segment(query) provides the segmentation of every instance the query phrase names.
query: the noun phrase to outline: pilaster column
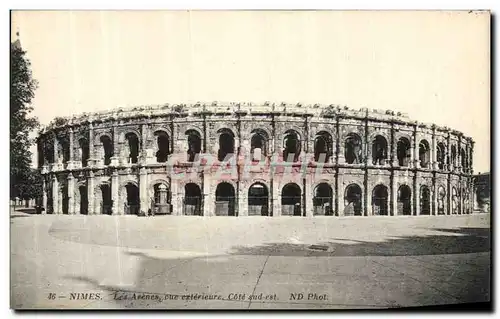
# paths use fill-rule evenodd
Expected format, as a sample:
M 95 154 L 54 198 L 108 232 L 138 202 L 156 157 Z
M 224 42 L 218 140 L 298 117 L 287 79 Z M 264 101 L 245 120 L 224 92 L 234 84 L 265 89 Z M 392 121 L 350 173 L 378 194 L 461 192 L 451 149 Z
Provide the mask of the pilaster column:
M 43 198 L 43 203 L 42 201 L 43 209 L 41 212 L 42 214 L 46 214 L 47 212 L 47 196 L 48 198 L 47 192 L 47 188 L 45 176 L 43 176 L 42 179 Z
M 69 159 L 70 161 L 74 161 L 74 133 L 72 128 L 69 128 Z
M 431 163 L 430 168 L 434 170 L 436 170 L 438 169 L 437 156 L 437 150 L 436 152 L 437 146 L 435 133 L 436 133 L 435 127 L 433 127 L 432 133 L 431 152 Z
M 278 182 L 274 182 L 272 191 L 273 193 L 273 217 L 278 217 L 282 215 L 281 206 L 281 191 L 280 186 Z
M 55 164 L 59 163 L 59 159 L 58 152 L 59 145 L 56 134 L 54 132 L 53 138 L 54 150 L 53 148 L 54 156 L 54 164 Z
M 393 216 L 397 216 L 398 215 L 397 196 L 397 178 L 393 171 L 392 173 L 393 175 L 390 187 L 390 197 L 391 205 L 390 209 L 393 210 L 389 213 Z
M 238 203 L 237 202 L 238 208 L 238 216 L 248 216 L 248 191 L 246 191 L 246 187 L 240 181 L 239 188 L 239 193 L 237 197 Z
M 140 169 L 139 176 L 139 186 L 140 206 L 140 210 L 139 214 L 146 213 L 147 213 L 149 207 L 148 192 L 147 186 L 148 180 L 147 169 L 143 167 Z
M 52 190 L 53 210 L 53 214 L 59 214 L 59 208 L 60 210 L 59 203 L 59 184 L 56 176 L 55 173 L 52 177 Z
M 123 207 L 122 203 L 119 202 L 119 179 L 118 172 L 114 170 L 112 173 L 111 180 L 111 185 L 112 207 L 112 215 L 123 215 L 124 213 Z
M 182 215 L 183 213 L 183 209 L 182 205 L 183 195 L 180 190 L 180 186 L 177 179 L 172 179 L 171 189 L 172 195 L 171 203 L 172 205 L 172 215 Z
M 308 217 L 313 217 L 314 215 L 313 199 L 314 195 L 313 183 L 310 179 L 306 179 L 306 181 L 304 185 L 305 209 L 305 216 Z
M 88 214 L 91 215 L 97 214 L 96 210 L 95 209 L 95 205 L 94 178 L 94 173 L 91 171 L 89 171 L 89 175 L 87 181 L 88 202 Z
M 67 179 L 68 186 L 67 189 L 68 195 L 67 193 L 68 199 L 68 214 L 71 215 L 75 214 L 75 209 L 74 204 L 75 206 L 74 193 L 74 178 L 72 173 L 69 173 Z
M 203 190 L 203 215 L 207 217 L 211 216 L 215 216 L 215 188 L 213 192 L 210 192 L 212 181 L 210 178 L 204 177 Z
M 414 174 L 416 174 L 413 185 L 413 189 L 411 193 L 411 215 L 414 216 L 419 216 L 420 214 L 420 199 L 419 192 L 420 178 L 419 174 L 421 174 L 417 172 Z M 431 212 L 428 213 L 431 214 Z
M 89 132 L 88 131 L 89 137 L 88 143 L 89 147 L 89 157 L 87 166 L 93 166 L 93 159 L 95 158 L 94 149 L 94 135 L 93 124 L 91 123 L 90 122 L 88 126 Z M 90 210 L 89 213 L 90 215 Z

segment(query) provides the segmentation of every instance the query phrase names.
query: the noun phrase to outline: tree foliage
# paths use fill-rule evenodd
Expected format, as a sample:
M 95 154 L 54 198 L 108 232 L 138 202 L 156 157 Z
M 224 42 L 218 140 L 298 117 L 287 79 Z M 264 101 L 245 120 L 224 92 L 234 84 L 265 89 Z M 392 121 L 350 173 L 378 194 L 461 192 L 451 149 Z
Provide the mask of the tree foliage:
M 10 112 L 10 197 L 33 198 L 36 192 L 32 190 L 33 172 L 30 166 L 31 162 L 31 157 L 30 146 L 34 143 L 30 136 L 30 132 L 37 128 L 39 123 L 37 118 L 28 116 L 34 110 L 31 103 L 38 85 L 37 81 L 33 79 L 32 74 L 30 61 L 26 58 L 26 54 L 18 43 L 11 43 L 11 65 Z M 25 191 L 30 190 L 31 194 Z

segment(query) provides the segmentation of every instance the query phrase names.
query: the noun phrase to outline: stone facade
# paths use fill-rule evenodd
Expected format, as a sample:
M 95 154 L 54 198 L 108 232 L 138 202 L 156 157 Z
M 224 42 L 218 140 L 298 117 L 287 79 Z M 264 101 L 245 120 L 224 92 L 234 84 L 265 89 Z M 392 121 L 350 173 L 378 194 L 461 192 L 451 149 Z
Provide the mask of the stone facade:
M 150 106 L 81 115 L 70 118 L 58 118 L 41 131 L 38 140 L 39 167 L 44 177 L 43 213 L 64 214 L 144 214 L 258 216 L 339 216 L 468 214 L 472 212 L 473 202 L 472 156 L 474 141 L 453 129 L 411 121 L 403 114 L 386 111 L 362 109 L 354 110 L 338 106 L 234 103 L 222 104 L 207 104 Z

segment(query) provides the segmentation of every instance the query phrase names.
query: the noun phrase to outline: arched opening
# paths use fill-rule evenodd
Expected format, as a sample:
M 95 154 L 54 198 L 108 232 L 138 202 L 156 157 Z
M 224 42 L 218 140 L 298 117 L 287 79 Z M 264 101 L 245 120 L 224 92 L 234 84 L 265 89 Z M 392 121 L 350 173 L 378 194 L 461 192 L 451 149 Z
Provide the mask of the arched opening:
M 201 150 L 201 137 L 199 133 L 197 131 L 193 130 L 189 130 L 187 131 L 186 131 L 188 146 L 187 154 L 188 156 L 188 162 L 193 162 L 196 160 L 197 154 L 200 154 Z
M 362 216 L 362 191 L 359 185 L 355 184 L 350 184 L 345 188 L 344 203 L 345 206 L 344 211 L 344 216 Z
M 222 129 L 218 131 L 219 137 L 218 161 L 222 161 L 227 160 L 232 156 L 234 155 L 235 142 L 234 135 L 230 130 L 226 129 Z
M 282 212 L 282 216 L 302 216 L 301 201 L 302 196 L 301 195 L 301 189 L 297 184 L 293 183 L 289 183 L 284 186 L 282 190 L 281 198 Z
M 388 214 L 388 191 L 386 186 L 382 185 L 378 185 L 374 187 L 372 195 L 372 211 L 373 215 L 378 215 L 387 216 Z
M 452 168 L 456 166 L 457 162 L 456 163 L 457 157 L 457 150 L 455 145 L 452 145 L 451 148 L 451 160 Z
M 458 214 L 459 212 L 459 203 L 457 189 L 454 187 L 452 187 L 452 214 Z
M 100 213 L 102 214 L 111 215 L 112 213 L 112 203 L 111 188 L 109 184 L 101 184 L 100 189 L 102 201 L 100 204 L 101 205 L 100 209 Z
M 79 141 L 80 155 L 80 159 L 82 167 L 87 167 L 88 163 L 87 162 L 89 158 L 89 145 L 88 141 L 84 138 L 81 138 Z
M 105 165 L 109 165 L 111 162 L 111 158 L 114 154 L 113 145 L 113 143 L 110 137 L 106 135 L 104 135 L 100 137 L 100 141 L 104 150 L 104 163 Z
M 301 142 L 299 134 L 293 130 L 289 130 L 285 132 L 283 143 L 283 157 L 284 161 L 289 162 L 297 162 L 300 155 L 301 149 Z
M 373 165 L 385 165 L 387 158 L 387 141 L 384 136 L 378 135 L 376 135 L 372 143 L 372 161 Z
M 397 203 L 398 207 L 397 206 L 398 215 L 411 215 L 411 191 L 410 187 L 406 185 L 401 185 L 398 191 Z
M 53 205 L 53 195 L 52 182 L 51 184 L 50 182 L 46 184 L 47 190 L 47 207 L 45 207 L 47 214 L 54 214 Z
M 137 135 L 134 133 L 130 132 L 125 135 L 126 142 L 127 141 L 129 153 L 128 155 L 129 163 L 135 164 L 138 163 L 139 149 L 139 139 Z
M 345 141 L 345 159 L 347 164 L 359 164 L 363 162 L 362 159 L 362 142 L 360 136 L 354 133 L 349 133 L 346 138 Z
M 411 156 L 410 151 L 410 141 L 406 138 L 403 137 L 398 140 L 397 145 L 397 153 L 398 165 L 404 167 L 408 167 L 410 163 Z
M 329 160 L 332 154 L 333 147 L 333 143 L 332 136 L 328 132 L 322 131 L 317 134 L 314 143 L 314 157 L 315 161 L 321 163 L 325 163 L 329 162 Z
M 430 192 L 429 188 L 425 185 L 422 185 L 420 191 L 420 215 L 429 215 L 431 214 L 430 201 L 431 203 L 430 196 Z
M 429 144 L 426 140 L 422 140 L 419 144 L 419 159 L 420 167 L 425 168 L 429 168 L 430 160 L 430 148 Z
M 443 143 L 438 143 L 437 148 L 437 152 L 436 156 L 438 164 L 438 168 L 441 170 L 444 170 L 445 168 L 445 160 L 446 156 L 445 151 L 445 147 Z
M 231 184 L 226 182 L 221 182 L 223 183 L 218 184 L 216 191 L 215 212 L 216 216 L 236 216 L 235 211 L 235 189 Z
M 465 149 L 461 148 L 460 150 L 461 164 L 463 170 L 465 171 L 468 167 L 468 162 Z
M 334 215 L 333 204 L 333 191 L 329 184 L 325 183 L 319 183 L 314 190 L 313 207 L 313 215 L 319 215 L 330 216 Z
M 39 140 L 37 143 L 37 150 L 38 164 L 38 168 L 40 168 L 41 169 L 44 164 L 45 155 L 44 152 L 43 142 Z
M 258 182 L 251 185 L 248 192 L 248 216 L 269 216 L 269 205 L 268 188 L 263 184 Z
M 202 208 L 202 196 L 200 187 L 196 184 L 192 183 L 189 183 L 184 186 L 185 191 L 183 215 L 190 215 L 188 216 L 194 215 L 201 216 L 203 215 Z
M 68 162 L 70 160 L 69 141 L 64 137 L 60 137 L 62 138 L 57 138 L 58 152 L 58 161 L 62 161 L 64 163 Z
M 66 183 L 62 183 L 64 184 L 60 185 L 60 196 L 62 196 L 62 213 L 65 214 L 69 214 L 69 201 L 68 186 Z
M 153 186 L 154 196 L 153 214 L 158 214 L 160 215 L 171 214 L 171 195 L 167 186 L 163 183 L 158 183 Z
M 446 191 L 444 187 L 443 186 L 439 186 L 438 191 L 438 195 L 437 193 L 438 199 L 437 198 L 438 206 L 438 214 L 440 215 L 444 215 L 445 213 L 445 203 Z
M 80 200 L 80 206 L 79 208 L 80 214 L 84 215 L 88 215 L 88 194 L 87 187 L 86 185 L 82 185 L 78 188 Z
M 153 134 L 156 138 L 157 142 L 157 147 L 158 151 L 156 153 L 156 159 L 158 163 L 163 163 L 167 161 L 169 153 L 169 149 L 170 145 L 169 141 L 169 137 L 166 132 L 162 131 L 157 131 Z
M 125 185 L 126 193 L 125 214 L 135 215 L 139 215 L 140 211 L 140 201 L 139 190 L 138 186 L 132 183 L 129 183 Z
M 251 131 L 252 134 L 251 139 L 251 151 L 252 161 L 260 161 L 262 160 L 262 156 L 267 156 L 267 146 L 268 136 L 266 132 L 262 130 L 258 129 Z
M 53 163 L 55 162 L 54 155 L 54 145 L 52 140 L 49 140 L 48 142 L 47 140 L 44 146 L 44 152 L 47 163 Z

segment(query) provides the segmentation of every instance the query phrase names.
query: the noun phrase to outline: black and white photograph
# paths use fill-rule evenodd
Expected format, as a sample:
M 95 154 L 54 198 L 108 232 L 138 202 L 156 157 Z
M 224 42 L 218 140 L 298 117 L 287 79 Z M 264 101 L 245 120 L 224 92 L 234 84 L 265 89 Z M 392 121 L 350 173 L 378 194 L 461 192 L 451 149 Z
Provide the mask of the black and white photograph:
M 11 10 L 10 17 L 10 308 L 17 310 L 100 310 L 105 309 L 206 310 L 315 310 L 440 309 L 491 308 L 491 266 L 490 70 L 491 12 L 486 10 L 410 11 L 264 10 L 57 10 Z

